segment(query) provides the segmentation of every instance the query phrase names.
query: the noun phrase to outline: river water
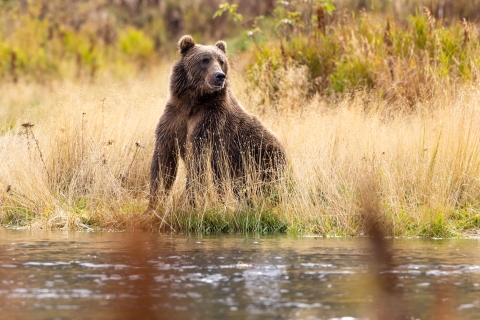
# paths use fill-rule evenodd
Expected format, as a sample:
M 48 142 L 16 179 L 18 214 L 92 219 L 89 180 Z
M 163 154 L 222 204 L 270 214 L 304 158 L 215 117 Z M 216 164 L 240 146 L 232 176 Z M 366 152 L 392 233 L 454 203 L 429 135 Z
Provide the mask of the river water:
M 0 319 L 374 319 L 381 293 L 375 261 L 368 238 L 316 238 L 312 237 L 223 235 L 207 236 L 163 235 L 148 233 L 106 232 L 52 232 L 0 229 Z M 441 305 L 458 319 L 480 319 L 480 240 L 443 240 L 397 239 L 392 241 L 392 251 L 395 268 L 389 272 L 397 279 L 396 289 L 402 301 L 397 304 L 411 319 L 431 319 Z

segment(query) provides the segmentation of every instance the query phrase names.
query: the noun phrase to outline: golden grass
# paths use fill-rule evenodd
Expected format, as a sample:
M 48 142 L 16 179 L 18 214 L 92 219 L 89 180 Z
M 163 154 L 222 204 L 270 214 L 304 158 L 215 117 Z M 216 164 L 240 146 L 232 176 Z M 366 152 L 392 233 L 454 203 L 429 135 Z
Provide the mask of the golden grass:
M 247 87 L 240 72 L 234 74 L 235 92 L 248 110 L 260 115 L 265 124 L 276 133 L 286 148 L 291 169 L 275 201 L 257 199 L 253 201 L 209 200 L 193 208 L 184 200 L 185 172 L 183 165 L 171 194 L 162 204 L 165 225 L 177 230 L 200 231 L 283 231 L 332 235 L 356 235 L 362 232 L 362 213 L 365 202 L 365 188 L 378 203 L 386 233 L 393 235 L 452 236 L 466 229 L 480 227 L 480 131 L 476 128 L 480 122 L 480 88 L 473 84 L 436 93 L 434 98 L 416 106 L 417 113 L 408 114 L 388 105 L 374 93 L 357 92 L 335 101 L 316 96 L 307 101 L 301 89 L 305 80 L 300 69 L 286 74 L 282 79 L 278 103 L 267 108 L 257 105 L 261 92 L 241 90 Z M 35 228 L 62 228 L 73 229 L 106 228 L 121 229 L 133 226 L 130 222 L 146 209 L 150 164 L 154 140 L 154 129 L 167 98 L 168 66 L 151 73 L 145 79 L 115 84 L 80 85 L 69 83 L 58 84 L 34 112 L 28 112 L 19 118 L 14 127 L 0 137 L 0 220 L 3 225 L 25 225 Z M 10 99 L 21 99 L 20 88 L 12 93 Z M 30 122 L 34 127 L 21 126 Z

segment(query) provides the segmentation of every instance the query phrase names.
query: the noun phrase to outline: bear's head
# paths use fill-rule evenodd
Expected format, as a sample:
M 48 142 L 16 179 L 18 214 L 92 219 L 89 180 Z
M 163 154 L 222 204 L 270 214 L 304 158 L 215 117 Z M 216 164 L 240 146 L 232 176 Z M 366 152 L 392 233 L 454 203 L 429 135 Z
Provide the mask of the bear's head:
M 212 93 L 218 91 L 225 90 L 227 83 L 227 77 L 229 66 L 226 51 L 226 43 L 223 41 L 219 41 L 213 46 L 207 46 L 196 44 L 191 36 L 185 35 L 178 41 L 178 46 L 181 56 L 172 69 L 171 80 L 171 89 L 174 94 L 181 94 L 187 91 L 194 92 L 201 95 Z

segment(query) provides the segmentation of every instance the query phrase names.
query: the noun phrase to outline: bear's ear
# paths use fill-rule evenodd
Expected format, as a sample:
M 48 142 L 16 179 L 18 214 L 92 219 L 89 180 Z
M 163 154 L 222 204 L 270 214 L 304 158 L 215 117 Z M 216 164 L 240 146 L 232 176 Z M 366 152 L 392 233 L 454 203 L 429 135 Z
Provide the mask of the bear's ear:
M 215 42 L 217 43 L 215 44 L 217 48 L 218 48 L 226 54 L 227 46 L 225 42 L 223 41 L 217 41 L 219 42 Z
M 178 43 L 178 47 L 181 54 L 184 54 L 195 45 L 195 41 L 193 39 L 190 35 L 186 35 L 182 37 L 181 37 Z

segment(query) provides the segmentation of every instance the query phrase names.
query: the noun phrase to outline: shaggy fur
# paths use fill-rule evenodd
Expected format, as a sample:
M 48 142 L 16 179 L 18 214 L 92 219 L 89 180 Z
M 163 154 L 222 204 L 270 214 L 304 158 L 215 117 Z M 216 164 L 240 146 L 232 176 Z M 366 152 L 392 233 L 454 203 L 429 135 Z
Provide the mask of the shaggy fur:
M 245 185 L 247 173 L 256 172 L 256 177 L 266 183 L 274 181 L 283 170 L 285 165 L 285 152 L 277 138 L 254 116 L 245 111 L 229 87 L 229 64 L 226 53 L 226 43 L 220 40 L 213 47 L 196 44 L 191 36 L 186 35 L 179 40 L 178 45 L 181 56 L 175 63 L 171 71 L 169 83 L 170 95 L 165 109 L 156 128 L 156 142 L 151 167 L 150 196 L 149 209 L 154 209 L 157 203 L 159 188 L 165 196 L 171 188 L 176 177 L 179 157 L 185 162 L 187 170 L 187 190 L 194 198 L 194 182 L 203 183 L 204 172 L 210 168 L 216 186 L 228 181 L 234 181 L 234 190 L 238 194 Z

